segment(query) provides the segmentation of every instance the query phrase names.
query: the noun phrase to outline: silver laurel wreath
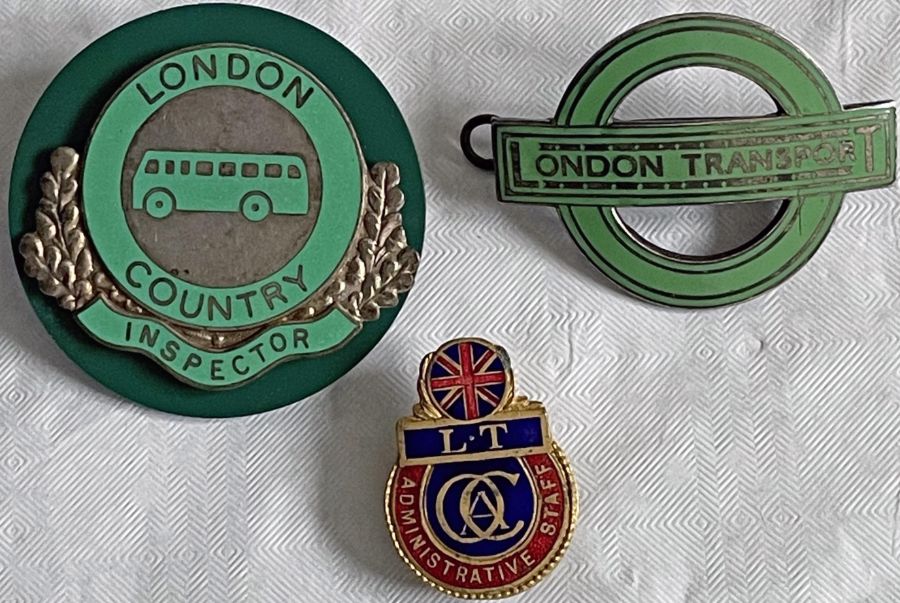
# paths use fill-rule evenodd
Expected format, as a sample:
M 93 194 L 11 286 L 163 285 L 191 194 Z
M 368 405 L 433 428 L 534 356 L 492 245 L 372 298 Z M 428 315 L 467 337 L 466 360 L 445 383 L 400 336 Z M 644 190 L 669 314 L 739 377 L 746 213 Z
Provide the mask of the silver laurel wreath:
M 141 309 L 119 291 L 95 261 L 93 252 L 88 242 L 81 223 L 81 213 L 77 200 L 77 174 L 79 155 L 72 148 L 60 147 L 51 154 L 51 170 L 43 174 L 40 185 L 42 196 L 35 214 L 36 230 L 23 236 L 18 249 L 24 258 L 24 272 L 36 279 L 42 292 L 56 299 L 61 307 L 71 311 L 80 309 L 100 294 L 114 304 L 130 312 L 140 313 Z
M 359 321 L 377 320 L 382 308 L 397 306 L 399 295 L 412 287 L 419 261 L 419 253 L 408 244 L 400 213 L 406 200 L 400 186 L 399 167 L 394 163 L 384 162 L 372 165 L 366 178 L 366 203 L 363 216 L 363 234 L 349 260 L 338 277 L 313 304 L 300 310 L 299 314 L 312 317 L 335 305 L 340 307 L 353 318 Z M 297 319 L 296 313 L 288 319 Z

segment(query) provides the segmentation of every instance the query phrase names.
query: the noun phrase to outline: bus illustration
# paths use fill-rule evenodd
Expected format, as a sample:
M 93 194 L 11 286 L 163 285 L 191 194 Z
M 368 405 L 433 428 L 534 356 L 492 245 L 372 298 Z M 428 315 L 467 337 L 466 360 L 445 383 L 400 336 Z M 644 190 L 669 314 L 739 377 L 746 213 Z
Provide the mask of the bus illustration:
M 248 220 L 255 222 L 263 220 L 271 214 L 305 215 L 309 207 L 309 188 L 305 162 L 301 157 L 293 155 L 149 150 L 144 155 L 133 179 L 132 194 L 132 209 L 145 211 L 153 218 L 164 219 L 174 211 L 193 212 L 239 212 Z

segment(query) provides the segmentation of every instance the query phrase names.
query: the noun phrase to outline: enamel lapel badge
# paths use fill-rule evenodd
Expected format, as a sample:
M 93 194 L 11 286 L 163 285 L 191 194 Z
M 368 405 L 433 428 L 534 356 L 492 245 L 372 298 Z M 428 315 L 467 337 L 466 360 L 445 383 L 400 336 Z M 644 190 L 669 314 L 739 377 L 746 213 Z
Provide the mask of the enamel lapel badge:
M 497 196 L 503 202 L 556 206 L 575 243 L 599 270 L 630 293 L 659 304 L 688 307 L 714 307 L 742 301 L 775 287 L 799 269 L 815 252 L 833 224 L 846 192 L 889 186 L 895 180 L 895 108 L 881 104 L 842 107 L 829 81 L 803 52 L 762 25 L 723 15 L 696 14 L 671 17 L 644 24 L 616 39 L 589 60 L 568 87 L 552 120 L 522 121 L 481 114 L 466 123 L 460 139 L 464 153 L 476 166 L 495 171 Z M 757 118 L 617 122 L 612 119 L 623 99 L 648 79 L 670 70 L 698 66 L 726 69 L 754 81 L 773 98 L 779 113 Z M 619 207 L 750 202 L 784 198 L 781 209 L 764 231 L 741 248 L 714 256 L 686 256 L 658 248 L 622 221 L 616 211 Z M 473 150 L 470 138 L 475 127 L 491 125 L 494 157 L 481 157 Z
M 494 598 L 512 595 L 533 585 L 554 568 L 570 543 L 579 507 L 574 476 L 565 455 L 552 438 L 543 404 L 515 395 L 513 376 L 505 349 L 481 339 L 459 339 L 448 342 L 422 360 L 418 400 L 411 417 L 402 419 L 397 425 L 398 459 L 389 479 L 386 492 L 386 516 L 394 544 L 406 563 L 426 582 L 444 592 L 466 598 Z
M 32 303 L 56 339 L 77 362 L 116 391 L 143 403 L 179 413 L 219 416 L 261 411 L 305 397 L 341 375 L 363 356 L 386 330 L 403 295 L 413 285 L 423 228 L 423 194 L 415 154 L 404 123 L 384 87 L 352 53 L 317 29 L 278 13 L 244 6 L 212 5 L 180 8 L 137 20 L 96 42 L 64 69 L 39 102 L 18 149 L 10 196 L 11 229 Z M 67 320 L 114 353 L 106 353 L 67 331 Z M 286 360 L 297 362 L 286 372 L 275 368 Z

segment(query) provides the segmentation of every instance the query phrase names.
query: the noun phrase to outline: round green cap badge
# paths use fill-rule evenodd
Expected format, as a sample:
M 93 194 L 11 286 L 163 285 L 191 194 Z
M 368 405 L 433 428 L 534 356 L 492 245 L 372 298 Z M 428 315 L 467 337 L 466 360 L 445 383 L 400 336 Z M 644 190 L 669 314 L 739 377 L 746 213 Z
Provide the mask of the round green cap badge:
M 73 359 L 94 377 L 127 398 L 166 411 L 199 416 L 230 416 L 264 411 L 298 400 L 321 389 L 355 365 L 385 333 L 414 280 L 424 228 L 424 195 L 414 147 L 399 111 L 375 76 L 345 47 L 309 25 L 272 11 L 241 6 L 207 5 L 167 10 L 128 24 L 92 44 L 65 68 L 41 98 L 26 128 L 16 156 L 10 194 L 10 224 L 29 298 L 53 337 Z

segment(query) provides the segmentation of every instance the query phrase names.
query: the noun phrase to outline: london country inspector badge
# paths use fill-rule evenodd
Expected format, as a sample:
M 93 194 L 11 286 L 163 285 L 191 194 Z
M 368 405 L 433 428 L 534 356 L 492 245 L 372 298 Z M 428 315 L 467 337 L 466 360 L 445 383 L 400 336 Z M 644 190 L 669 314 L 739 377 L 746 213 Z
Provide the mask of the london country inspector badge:
M 764 26 L 724 15 L 695 14 L 671 17 L 639 26 L 602 48 L 579 72 L 564 94 L 554 118 L 547 121 L 520 121 L 481 115 L 469 121 L 462 131 L 462 148 L 473 164 L 496 171 L 497 195 L 502 202 L 556 206 L 569 233 L 586 256 L 610 279 L 634 295 L 660 304 L 688 307 L 718 306 L 746 300 L 781 283 L 803 265 L 819 247 L 837 215 L 846 192 L 887 186 L 895 180 L 895 108 L 885 105 L 842 106 L 827 79 L 805 54 Z M 756 118 L 614 121 L 613 116 L 625 97 L 650 78 L 674 69 L 698 66 L 726 69 L 754 81 L 769 94 L 779 109 L 776 114 Z M 783 198 L 782 206 L 766 229 L 743 246 L 724 254 L 689 257 L 658 248 L 621 220 L 617 207 L 750 202 Z M 493 158 L 481 157 L 470 146 L 472 129 L 490 123 L 493 136 Z
M 386 490 L 386 516 L 394 544 L 406 563 L 426 582 L 444 592 L 466 598 L 496 598 L 515 594 L 535 584 L 554 568 L 569 545 L 578 512 L 576 484 L 567 459 L 550 434 L 547 417 L 542 404 L 514 394 L 513 375 L 505 349 L 486 341 L 472 338 L 449 341 L 422 361 L 418 401 L 411 416 L 401 420 L 397 425 L 398 461 L 391 473 Z
M 414 279 L 423 232 L 423 191 L 415 153 L 406 126 L 385 88 L 349 50 L 311 26 L 274 12 L 240 5 L 191 6 L 151 15 L 120 28 L 91 45 L 65 68 L 41 98 L 26 128 L 16 158 L 10 194 L 11 228 L 31 302 L 57 342 L 87 371 L 119 393 L 150 406 L 186 414 L 221 416 L 257 412 L 295 401 L 323 387 L 354 365 L 382 337 Z

